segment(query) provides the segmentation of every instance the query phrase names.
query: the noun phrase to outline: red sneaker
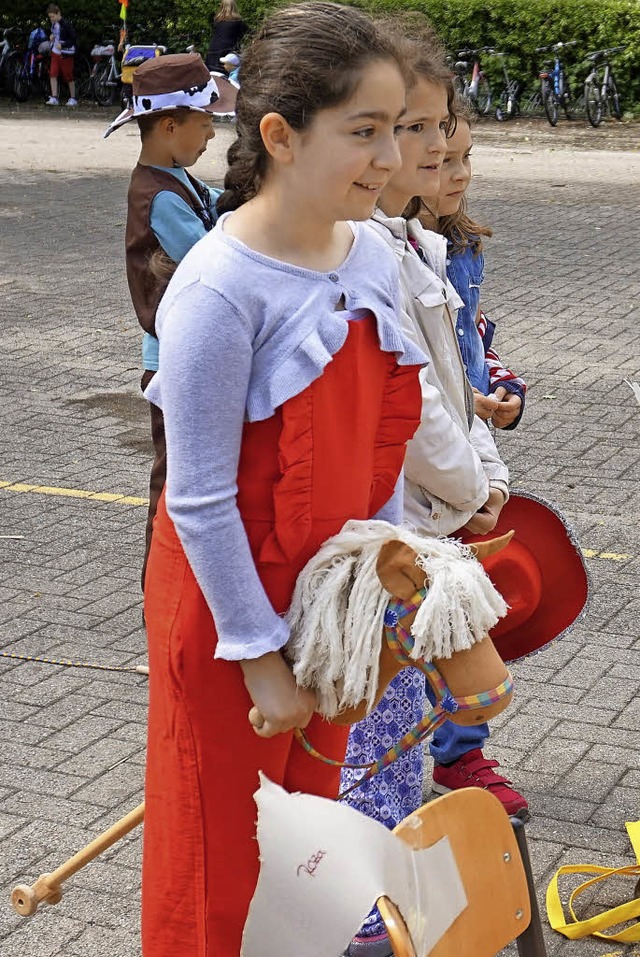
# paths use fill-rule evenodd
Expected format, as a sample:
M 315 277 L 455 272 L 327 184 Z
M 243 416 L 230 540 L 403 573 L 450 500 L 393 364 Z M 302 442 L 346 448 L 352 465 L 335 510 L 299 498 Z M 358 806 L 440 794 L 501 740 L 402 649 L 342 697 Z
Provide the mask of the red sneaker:
M 499 766 L 499 761 L 486 759 L 481 749 L 477 748 L 464 754 L 456 761 L 449 766 L 434 764 L 432 791 L 441 795 L 453 790 L 468 787 L 478 787 L 489 791 L 500 800 L 509 816 L 515 816 L 525 822 L 529 820 L 530 816 L 527 799 L 510 786 L 511 782 L 496 773 L 493 769 Z

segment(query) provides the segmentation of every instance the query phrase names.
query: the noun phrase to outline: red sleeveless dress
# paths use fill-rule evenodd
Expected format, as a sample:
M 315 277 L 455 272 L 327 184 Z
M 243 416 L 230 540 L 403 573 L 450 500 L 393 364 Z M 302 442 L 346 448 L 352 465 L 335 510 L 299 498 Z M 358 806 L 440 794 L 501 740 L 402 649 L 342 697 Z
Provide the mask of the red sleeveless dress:
M 267 740 L 256 736 L 247 719 L 251 704 L 238 662 L 215 659 L 216 627 L 166 510 L 163 493 L 156 517 L 146 580 L 145 607 L 149 646 L 149 712 L 143 866 L 143 957 L 239 957 L 242 932 L 259 871 L 254 794 L 259 785 L 258 770 L 288 790 L 336 797 L 340 772 L 308 756 L 289 732 Z M 270 419 L 245 425 L 239 468 L 237 501 L 262 583 L 277 613 L 287 609 L 298 573 L 325 540 L 340 530 L 346 520 L 372 518 L 391 496 L 402 466 L 405 446 L 419 424 L 421 405 L 418 366 L 398 366 L 394 355 L 380 350 L 374 316 L 350 320 L 346 343 L 312 385 L 280 407 Z M 308 727 L 309 737 L 319 750 L 342 760 L 349 730 L 315 716 Z

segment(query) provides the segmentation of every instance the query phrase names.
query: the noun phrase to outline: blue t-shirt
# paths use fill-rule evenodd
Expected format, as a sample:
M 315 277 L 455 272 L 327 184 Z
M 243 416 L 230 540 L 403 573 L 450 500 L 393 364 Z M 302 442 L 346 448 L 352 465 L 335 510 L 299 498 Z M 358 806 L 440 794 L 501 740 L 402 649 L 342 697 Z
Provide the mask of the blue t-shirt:
M 150 225 L 163 250 L 174 262 L 179 263 L 196 242 L 206 234 L 207 230 L 202 220 L 194 211 L 178 194 L 169 190 L 161 190 L 153 199 L 150 212 Z M 159 346 L 157 338 L 146 332 L 143 339 L 143 369 L 151 371 L 158 371 Z M 171 174 L 185 186 L 197 199 L 200 204 L 201 199 L 193 189 L 185 169 L 181 167 L 172 168 L 155 167 Z M 209 187 L 198 179 L 200 186 L 210 194 L 212 222 L 217 221 L 216 203 L 223 190 Z

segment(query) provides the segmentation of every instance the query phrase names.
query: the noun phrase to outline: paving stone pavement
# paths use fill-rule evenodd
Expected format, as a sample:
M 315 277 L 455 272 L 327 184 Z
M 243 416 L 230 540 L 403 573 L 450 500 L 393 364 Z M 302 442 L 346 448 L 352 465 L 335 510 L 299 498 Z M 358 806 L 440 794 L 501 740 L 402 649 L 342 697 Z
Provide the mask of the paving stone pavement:
M 496 229 L 488 248 L 485 308 L 498 321 L 498 349 L 531 384 L 524 423 L 516 432 L 499 435 L 500 446 L 512 469 L 513 485 L 556 500 L 573 523 L 587 552 L 594 593 L 588 617 L 565 640 L 514 668 L 518 688 L 513 706 L 495 721 L 488 753 L 499 759 L 530 800 L 533 816 L 527 829 L 540 900 L 550 876 L 559 864 L 584 862 L 620 865 L 632 859 L 623 822 L 639 818 L 640 558 L 640 409 L 622 378 L 640 378 L 639 281 L 635 238 L 640 231 L 640 162 L 631 156 L 635 178 L 612 174 L 603 152 L 598 183 L 573 181 L 574 153 L 566 153 L 566 175 L 515 181 L 500 174 L 499 148 L 480 149 L 472 208 Z M 121 494 L 135 502 L 95 500 L 0 488 L 0 652 L 131 668 L 146 659 L 139 587 L 145 509 L 134 500 L 145 496 L 150 457 L 146 403 L 138 394 L 140 336 L 129 302 L 121 265 L 127 177 L 119 173 L 73 174 L 0 170 L 0 347 L 3 353 L 0 482 Z M 26 920 L 8 907 L 9 889 L 54 868 L 142 799 L 147 682 L 138 673 L 99 671 L 0 658 L 0 952 L 6 957 L 138 957 L 140 833 L 136 831 L 67 883 L 62 901 Z M 572 943 L 548 932 L 549 955 L 599 957 L 612 947 L 594 940 Z M 613 902 L 606 887 L 588 905 Z

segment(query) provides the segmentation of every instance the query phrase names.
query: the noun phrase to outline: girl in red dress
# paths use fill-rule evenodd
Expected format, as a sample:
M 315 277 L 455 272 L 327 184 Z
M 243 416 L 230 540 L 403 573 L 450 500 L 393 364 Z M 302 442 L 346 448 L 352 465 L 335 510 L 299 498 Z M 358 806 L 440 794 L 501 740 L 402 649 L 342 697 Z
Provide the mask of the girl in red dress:
M 167 482 L 158 510 L 144 589 L 150 668 L 149 726 L 143 871 L 143 952 L 146 957 L 236 957 L 259 869 L 254 796 L 261 772 L 289 790 L 336 796 L 340 771 L 310 758 L 293 739 L 292 728 L 307 726 L 318 749 L 343 759 L 348 729 L 314 718 L 314 694 L 298 690 L 281 651 L 289 635 L 283 619 L 298 573 L 320 545 L 349 519 L 402 520 L 401 471 L 406 443 L 419 423 L 421 402 L 418 371 L 425 357 L 399 330 L 397 272 L 391 251 L 364 223 L 400 160 L 395 133 L 406 97 L 399 56 L 391 43 L 359 10 L 315 1 L 280 10 L 266 21 L 243 59 L 243 82 L 237 105 L 238 139 L 231 148 L 218 226 L 195 246 L 177 269 L 157 314 L 160 367 L 145 395 L 163 410 L 167 442 Z M 254 704 L 265 719 L 256 730 L 247 715 Z

